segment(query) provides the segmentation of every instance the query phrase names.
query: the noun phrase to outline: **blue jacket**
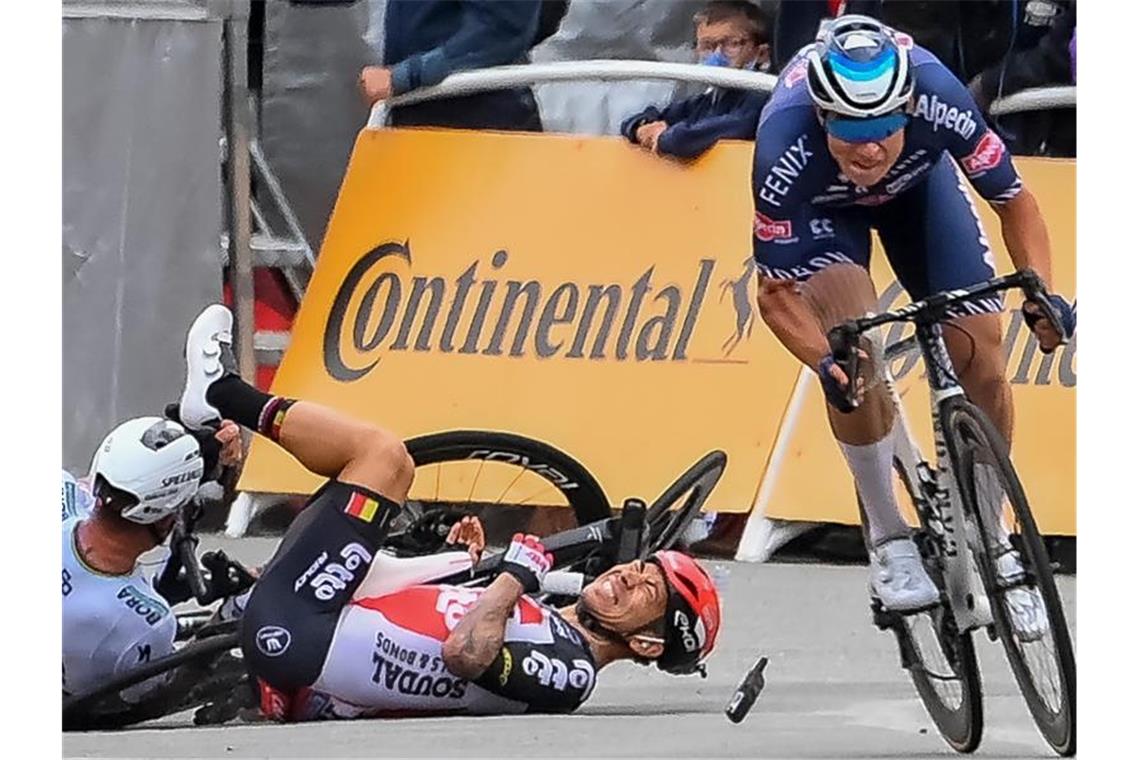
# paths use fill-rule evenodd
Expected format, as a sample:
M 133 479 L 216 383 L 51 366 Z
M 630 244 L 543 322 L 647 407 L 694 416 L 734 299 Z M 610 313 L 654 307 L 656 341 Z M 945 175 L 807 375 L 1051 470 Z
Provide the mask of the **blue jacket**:
M 624 120 L 621 125 L 621 133 L 632 142 L 636 143 L 636 130 L 645 123 L 662 120 L 670 126 L 659 136 L 658 151 L 680 158 L 693 158 L 703 153 L 721 139 L 754 139 L 760 113 L 768 97 L 767 93 L 745 90 L 712 88 L 705 93 L 675 102 L 660 110 L 652 106 Z
M 437 84 L 453 72 L 526 62 L 538 29 L 541 0 L 388 0 L 384 26 L 384 65 L 391 67 L 393 92 L 399 94 L 421 87 Z M 409 106 L 393 109 L 393 123 L 504 129 L 539 126 L 536 104 L 529 88 L 519 88 Z

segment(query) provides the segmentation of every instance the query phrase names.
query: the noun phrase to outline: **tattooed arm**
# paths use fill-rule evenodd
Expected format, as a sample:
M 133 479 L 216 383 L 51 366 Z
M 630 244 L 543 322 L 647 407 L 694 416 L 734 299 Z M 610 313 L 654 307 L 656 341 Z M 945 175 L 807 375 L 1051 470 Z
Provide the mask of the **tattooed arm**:
M 503 572 L 485 590 L 473 608 L 463 616 L 459 623 L 451 632 L 442 647 L 442 657 L 445 665 L 452 674 L 470 680 L 476 679 L 486 671 L 499 653 L 504 641 L 507 622 L 524 590 L 521 582 L 512 575 Z

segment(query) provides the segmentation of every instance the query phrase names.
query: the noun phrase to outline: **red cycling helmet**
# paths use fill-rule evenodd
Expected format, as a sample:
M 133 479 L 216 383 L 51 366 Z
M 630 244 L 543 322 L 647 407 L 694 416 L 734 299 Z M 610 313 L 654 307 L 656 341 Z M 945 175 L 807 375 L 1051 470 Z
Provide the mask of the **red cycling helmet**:
M 649 559 L 662 569 L 669 589 L 665 617 L 665 643 L 663 652 L 656 662 L 659 669 L 672 674 L 687 674 L 701 670 L 701 663 L 713 650 L 721 622 L 720 596 L 709 574 L 695 559 L 679 551 L 664 550 L 654 553 Z

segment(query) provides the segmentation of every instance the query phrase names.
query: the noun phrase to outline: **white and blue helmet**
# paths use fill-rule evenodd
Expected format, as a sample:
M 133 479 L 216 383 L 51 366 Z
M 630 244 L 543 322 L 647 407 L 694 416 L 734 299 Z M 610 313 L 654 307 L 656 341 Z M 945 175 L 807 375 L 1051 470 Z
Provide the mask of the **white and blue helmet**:
M 141 524 L 151 524 L 173 514 L 196 494 L 204 469 L 204 463 L 198 441 L 177 423 L 160 417 L 139 417 L 122 423 L 108 434 L 96 452 L 91 465 L 91 484 L 98 494 L 103 483 L 130 497 L 120 513 L 123 518 Z
M 870 17 L 852 14 L 838 17 L 822 29 L 806 53 L 808 88 L 814 102 L 823 111 L 846 117 L 866 119 L 892 114 L 907 104 L 915 87 L 907 48 L 900 44 L 895 31 Z

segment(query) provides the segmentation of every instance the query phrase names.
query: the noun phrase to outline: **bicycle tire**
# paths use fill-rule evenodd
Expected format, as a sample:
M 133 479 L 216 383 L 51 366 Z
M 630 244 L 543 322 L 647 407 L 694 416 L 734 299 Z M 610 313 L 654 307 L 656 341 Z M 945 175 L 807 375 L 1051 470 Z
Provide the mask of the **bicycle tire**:
M 520 435 L 499 431 L 455 430 L 415 437 L 404 442 L 409 453 L 417 466 L 481 458 L 480 454 L 491 453 L 517 457 L 527 463 L 522 466 L 547 480 L 561 491 L 574 512 L 578 525 L 583 525 L 611 516 L 610 503 L 596 479 L 580 462 L 552 445 Z
M 715 450 L 705 455 L 677 478 L 652 504 L 645 513 L 645 538 L 638 558 L 644 559 L 654 552 L 672 548 L 703 506 L 722 476 L 727 464 L 727 455 L 723 451 Z M 688 498 L 678 510 L 669 509 L 687 494 Z
M 123 690 L 187 664 L 207 658 L 240 646 L 238 633 L 234 632 L 213 636 L 190 643 L 171 654 L 142 665 L 119 677 L 88 691 L 64 698 L 62 708 L 64 730 L 82 730 L 118 728 L 159 717 L 188 708 L 183 706 L 184 696 L 179 689 L 167 689 L 168 693 L 154 695 L 138 705 L 106 715 L 86 714 L 86 710 L 105 698 L 118 694 Z M 157 691 L 163 691 L 164 687 L 158 687 Z
M 960 703 L 956 706 L 946 703 L 935 682 L 948 679 L 937 677 L 925 665 L 921 646 L 915 641 L 912 628 L 900 616 L 890 628 L 896 637 L 901 660 L 924 707 L 939 733 L 951 748 L 962 754 L 973 753 L 980 744 L 984 730 L 983 694 L 980 674 L 972 634 L 957 631 L 950 605 L 945 600 L 940 608 L 916 614 L 929 617 L 944 659 L 958 677 L 962 692 Z M 917 484 L 912 483 L 902 463 L 895 459 L 895 470 L 916 509 L 923 532 L 929 531 L 923 511 L 916 506 L 926 498 L 916 493 Z M 939 588 L 943 588 L 941 568 L 919 540 L 926 569 Z M 859 498 L 861 514 L 865 511 Z
M 1068 626 L 1047 553 L 1019 479 L 1008 455 L 1008 446 L 993 424 L 981 410 L 965 399 L 951 399 L 943 403 L 941 414 L 945 424 L 947 445 L 967 511 L 979 532 L 980 540 L 972 546 L 994 617 L 995 627 L 1024 700 L 1039 731 L 1053 750 L 1061 756 L 1070 756 L 1076 753 L 1076 668 Z M 1039 692 L 1018 642 L 1013 624 L 1003 599 L 1010 589 L 1000 587 L 988 536 L 992 519 L 987 521 L 978 495 L 974 466 L 979 461 L 994 468 L 1020 528 L 1020 553 L 1023 567 L 1031 572 L 1045 607 L 1053 645 L 1051 653 L 1060 681 L 1058 710 L 1053 714 Z
M 942 607 L 941 612 L 941 625 L 933 612 L 921 613 L 931 616 L 933 625 L 939 626 L 939 643 L 945 647 L 948 643 L 952 654 L 946 654 L 948 662 L 952 655 L 958 662 L 953 666 L 962 686 L 963 694 L 961 706 L 956 708 L 947 705 L 938 693 L 932 676 L 926 669 L 916 665 L 907 669 L 913 684 L 923 704 L 942 737 L 955 751 L 965 754 L 974 752 L 980 744 L 984 727 L 983 698 L 980 673 L 972 636 L 969 632 L 960 634 L 953 626 L 953 617 L 948 608 Z

